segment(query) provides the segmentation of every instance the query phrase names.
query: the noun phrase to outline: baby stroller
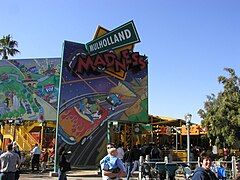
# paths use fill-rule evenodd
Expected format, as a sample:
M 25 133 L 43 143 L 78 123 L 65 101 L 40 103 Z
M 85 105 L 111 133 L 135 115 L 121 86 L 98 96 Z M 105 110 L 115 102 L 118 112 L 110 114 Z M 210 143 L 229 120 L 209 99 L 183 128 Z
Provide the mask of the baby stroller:
M 186 180 L 191 180 L 193 175 L 194 171 L 192 171 L 190 167 L 186 164 L 180 164 L 180 165 L 182 169 Z
M 144 179 L 150 179 L 151 177 L 151 168 L 149 164 L 147 163 L 143 163 L 142 168 L 142 174 Z
M 147 180 L 152 179 L 159 179 L 159 174 L 158 170 L 155 170 L 157 169 L 151 167 L 148 163 L 143 163 L 142 168 L 142 174 L 143 178 Z

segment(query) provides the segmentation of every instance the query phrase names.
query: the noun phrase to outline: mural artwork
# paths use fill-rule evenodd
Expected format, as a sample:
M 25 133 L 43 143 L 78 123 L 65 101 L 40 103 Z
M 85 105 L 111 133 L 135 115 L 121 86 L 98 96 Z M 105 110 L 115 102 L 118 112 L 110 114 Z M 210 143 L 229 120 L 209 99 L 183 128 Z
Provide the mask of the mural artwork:
M 59 119 L 59 144 L 69 146 L 72 152 L 71 161 L 72 165 L 87 165 L 96 164 L 96 157 L 98 153 L 97 149 L 107 137 L 107 121 L 119 121 L 127 123 L 132 122 L 147 122 L 148 118 L 148 102 L 147 89 L 148 85 L 147 68 L 147 57 L 133 50 L 133 44 L 129 43 L 130 36 L 133 34 L 130 28 L 131 23 L 111 31 L 108 31 L 100 26 L 96 32 L 93 45 L 90 42 L 89 49 L 87 45 L 75 42 L 65 41 L 64 43 L 60 100 Z M 107 48 L 106 46 L 114 43 L 119 43 L 117 47 L 111 46 L 111 49 Z M 138 36 L 134 35 L 134 43 L 136 43 Z M 104 46 L 104 50 L 97 52 L 97 50 Z M 124 40 L 128 40 L 128 44 L 124 45 Z M 101 37 L 101 41 L 97 42 L 98 37 Z M 123 45 L 119 45 L 120 40 Z
M 0 120 L 12 119 L 15 120 L 36 120 L 41 121 L 45 120 L 52 121 L 56 121 L 58 96 L 59 81 L 60 73 L 60 58 L 50 58 L 48 59 L 30 59 L 8 60 L 4 60 L 0 61 Z

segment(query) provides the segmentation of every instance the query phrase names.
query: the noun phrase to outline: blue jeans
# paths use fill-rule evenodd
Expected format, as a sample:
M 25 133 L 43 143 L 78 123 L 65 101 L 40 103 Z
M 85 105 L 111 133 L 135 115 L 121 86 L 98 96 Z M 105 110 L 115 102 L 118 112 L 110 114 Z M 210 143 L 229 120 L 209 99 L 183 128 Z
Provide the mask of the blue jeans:
M 58 172 L 58 180 L 67 180 L 66 173 L 66 172 L 61 171 L 59 167 Z
M 131 175 L 132 166 L 133 166 L 131 162 L 127 162 L 125 163 L 127 174 L 127 180 L 129 180 Z

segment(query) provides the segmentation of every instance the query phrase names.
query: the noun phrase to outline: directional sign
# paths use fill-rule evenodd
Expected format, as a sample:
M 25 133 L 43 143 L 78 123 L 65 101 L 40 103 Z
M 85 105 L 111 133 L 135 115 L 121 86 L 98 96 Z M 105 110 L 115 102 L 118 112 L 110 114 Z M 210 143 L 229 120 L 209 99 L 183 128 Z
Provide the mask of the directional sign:
M 152 125 L 148 124 L 146 125 L 141 125 L 141 127 L 142 131 L 151 132 L 152 130 Z
M 99 53 L 101 53 L 107 51 L 116 49 L 127 45 L 136 43 L 140 42 L 140 39 L 138 35 L 133 21 L 131 21 L 109 32 L 90 42 L 86 44 L 86 48 L 89 54 L 93 55 Z

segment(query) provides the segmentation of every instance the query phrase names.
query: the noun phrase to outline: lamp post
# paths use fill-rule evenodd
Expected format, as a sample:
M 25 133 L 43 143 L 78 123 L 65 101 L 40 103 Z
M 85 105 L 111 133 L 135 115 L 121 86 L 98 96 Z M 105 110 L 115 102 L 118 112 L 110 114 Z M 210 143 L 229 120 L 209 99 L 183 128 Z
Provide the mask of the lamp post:
M 188 112 L 185 116 L 186 123 L 187 129 L 187 164 L 190 165 L 190 127 L 192 115 L 189 113 Z

